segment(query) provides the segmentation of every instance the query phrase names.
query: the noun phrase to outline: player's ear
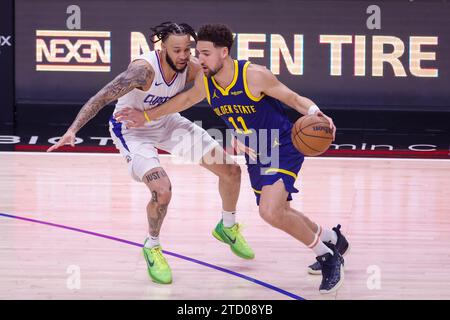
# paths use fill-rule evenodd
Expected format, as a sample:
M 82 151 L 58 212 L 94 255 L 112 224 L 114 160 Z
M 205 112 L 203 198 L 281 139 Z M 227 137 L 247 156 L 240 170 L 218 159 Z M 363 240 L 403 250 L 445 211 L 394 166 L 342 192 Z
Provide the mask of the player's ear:
M 221 55 L 222 59 L 225 59 L 229 54 L 228 48 L 226 47 L 222 47 L 221 51 Z

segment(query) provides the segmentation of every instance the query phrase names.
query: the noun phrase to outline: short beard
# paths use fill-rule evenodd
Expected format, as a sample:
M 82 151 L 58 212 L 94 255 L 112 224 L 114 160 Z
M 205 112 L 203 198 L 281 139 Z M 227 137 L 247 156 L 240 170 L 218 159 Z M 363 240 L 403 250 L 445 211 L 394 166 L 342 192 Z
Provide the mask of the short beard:
M 208 78 L 210 78 L 217 74 L 223 67 L 223 63 L 221 66 L 220 64 L 220 67 L 214 70 L 210 69 L 208 69 L 208 74 L 205 76 Z
M 181 73 L 187 68 L 188 64 L 184 65 L 186 66 L 181 69 L 178 69 L 173 61 L 170 57 L 166 51 L 165 59 L 166 57 L 166 61 L 173 71 L 178 72 L 176 73 Z

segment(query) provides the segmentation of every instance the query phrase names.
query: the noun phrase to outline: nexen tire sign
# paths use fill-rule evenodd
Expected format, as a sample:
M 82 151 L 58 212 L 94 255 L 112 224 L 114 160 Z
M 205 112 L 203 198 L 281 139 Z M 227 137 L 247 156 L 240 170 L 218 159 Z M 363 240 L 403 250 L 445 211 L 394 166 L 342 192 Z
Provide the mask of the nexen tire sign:
M 36 30 L 36 71 L 53 71 L 110 72 L 111 54 L 110 32 L 104 31 L 80 31 Z

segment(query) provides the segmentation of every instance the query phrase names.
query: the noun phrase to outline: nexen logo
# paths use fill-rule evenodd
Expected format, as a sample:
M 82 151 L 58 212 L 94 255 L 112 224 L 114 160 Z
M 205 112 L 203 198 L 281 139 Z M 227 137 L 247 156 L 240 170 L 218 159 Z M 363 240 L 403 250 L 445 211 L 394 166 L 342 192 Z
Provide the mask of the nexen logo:
M 111 54 L 110 32 L 96 31 L 36 30 L 36 71 L 79 71 L 110 72 Z

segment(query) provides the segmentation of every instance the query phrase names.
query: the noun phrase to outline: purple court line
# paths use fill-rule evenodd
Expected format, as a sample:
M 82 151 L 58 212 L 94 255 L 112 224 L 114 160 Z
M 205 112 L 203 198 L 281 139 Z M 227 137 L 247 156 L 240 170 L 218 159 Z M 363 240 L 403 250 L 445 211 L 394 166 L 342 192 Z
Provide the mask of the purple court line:
M 280 293 L 284 295 L 288 296 L 296 300 L 305 300 L 305 299 L 297 295 L 277 287 L 270 284 L 242 274 L 214 265 L 192 258 L 179 254 L 164 250 L 163 251 L 164 253 L 178 258 L 198 264 L 207 267 L 230 274 L 262 286 Z M 94 232 L 63 225 L 33 219 L 29 218 L 6 214 L 0 212 L 0 216 L 42 224 L 68 230 L 79 232 L 120 242 L 139 247 L 143 248 L 143 244 L 141 244 L 123 239 Z

